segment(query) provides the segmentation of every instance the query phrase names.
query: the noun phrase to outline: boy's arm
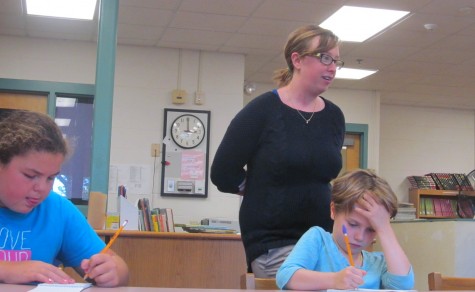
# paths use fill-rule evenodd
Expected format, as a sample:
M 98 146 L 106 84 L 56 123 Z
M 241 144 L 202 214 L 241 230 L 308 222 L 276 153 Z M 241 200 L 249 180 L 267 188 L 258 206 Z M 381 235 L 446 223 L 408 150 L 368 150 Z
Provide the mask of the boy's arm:
M 390 223 L 390 216 L 385 207 L 377 203 L 371 195 L 365 195 L 358 203 L 362 208 L 355 207 L 355 211 L 365 216 L 369 221 L 377 235 L 386 260 L 388 271 L 390 273 L 403 276 L 409 273 L 411 266 L 410 262 L 401 246 L 400 245 Z
M 348 290 L 355 289 L 364 282 L 363 278 L 365 271 L 350 266 L 338 272 L 321 272 L 304 269 L 300 269 L 296 271 L 287 284 L 285 288 L 292 290 L 315 290 L 338 289 Z

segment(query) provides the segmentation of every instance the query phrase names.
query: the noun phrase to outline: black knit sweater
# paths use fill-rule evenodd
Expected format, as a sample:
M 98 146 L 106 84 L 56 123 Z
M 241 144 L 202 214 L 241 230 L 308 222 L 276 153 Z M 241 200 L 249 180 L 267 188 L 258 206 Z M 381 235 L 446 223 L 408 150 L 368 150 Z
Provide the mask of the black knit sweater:
M 275 90 L 257 97 L 241 110 L 231 122 L 218 149 L 211 167 L 211 179 L 221 192 L 238 193 L 239 185 L 246 179 L 245 191 L 239 215 L 240 227 L 248 264 L 268 250 L 296 243 L 303 233 L 313 226 L 319 226 L 331 232 L 332 222 L 330 215 L 330 181 L 337 176 L 342 166 L 341 150 L 345 133 L 345 122 L 343 113 L 336 105 L 324 98 L 325 107 L 321 112 L 316 112 L 308 125 L 296 110 L 284 104 Z M 312 113 L 301 112 L 308 119 Z

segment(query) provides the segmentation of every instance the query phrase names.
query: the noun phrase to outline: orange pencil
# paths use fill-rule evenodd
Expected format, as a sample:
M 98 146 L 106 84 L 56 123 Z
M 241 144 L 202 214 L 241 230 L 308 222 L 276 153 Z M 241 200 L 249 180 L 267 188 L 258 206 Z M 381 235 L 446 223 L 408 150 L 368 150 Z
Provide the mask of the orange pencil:
M 344 239 L 346 244 L 347 252 L 349 259 L 350 264 L 351 266 L 355 266 L 354 263 L 353 258 L 349 241 L 346 226 L 344 225 L 342 225 L 342 230 L 344 235 Z
M 116 239 L 127 224 L 128 222 L 128 220 L 125 220 L 118 230 L 115 233 L 106 246 L 102 249 L 100 253 L 102 254 L 108 251 Z M 88 278 L 88 274 L 86 273 L 83 278 L 84 280 Z

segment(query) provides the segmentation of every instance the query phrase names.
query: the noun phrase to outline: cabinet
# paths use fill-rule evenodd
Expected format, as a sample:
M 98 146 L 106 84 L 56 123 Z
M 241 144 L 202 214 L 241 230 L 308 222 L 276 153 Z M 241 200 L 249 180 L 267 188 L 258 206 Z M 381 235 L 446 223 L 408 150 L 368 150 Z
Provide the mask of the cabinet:
M 168 232 L 145 232 L 124 230 L 114 243 L 111 248 L 125 260 L 129 268 L 129 286 L 142 287 L 196 288 L 205 289 L 240 289 L 240 276 L 246 273 L 247 269 L 246 259 L 241 236 L 234 234 L 215 234 Z M 97 230 L 98 235 L 108 242 L 115 231 L 111 230 Z
M 439 218 L 443 219 L 452 218 L 473 218 L 473 205 L 475 197 L 475 191 L 442 190 L 430 189 L 409 189 L 409 201 L 415 205 L 417 218 L 430 218 L 435 219 Z

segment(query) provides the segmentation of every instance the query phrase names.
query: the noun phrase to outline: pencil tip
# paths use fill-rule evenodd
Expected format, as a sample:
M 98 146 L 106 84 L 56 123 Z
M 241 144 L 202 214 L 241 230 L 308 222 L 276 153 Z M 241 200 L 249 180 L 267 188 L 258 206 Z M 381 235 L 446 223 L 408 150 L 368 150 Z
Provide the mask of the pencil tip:
M 344 235 L 347 235 L 347 230 L 345 225 L 342 225 L 342 231 Z

